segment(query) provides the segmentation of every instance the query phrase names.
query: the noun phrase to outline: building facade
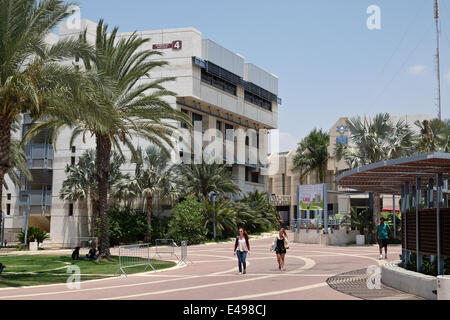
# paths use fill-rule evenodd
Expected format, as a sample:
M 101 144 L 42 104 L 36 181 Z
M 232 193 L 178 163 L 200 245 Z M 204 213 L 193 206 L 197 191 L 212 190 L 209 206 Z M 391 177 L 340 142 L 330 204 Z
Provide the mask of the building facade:
M 200 150 L 205 155 L 213 141 L 215 158 L 221 157 L 226 162 L 234 180 L 244 194 L 257 190 L 264 192 L 266 188 L 267 152 L 268 148 L 267 131 L 278 127 L 278 108 L 281 101 L 278 97 L 278 78 L 253 64 L 246 62 L 245 58 L 208 39 L 203 39 L 200 31 L 192 27 L 184 28 L 136 32 L 138 36 L 149 40 L 143 48 L 157 50 L 164 54 L 151 59 L 168 61 L 169 65 L 153 70 L 148 79 L 142 79 L 143 82 L 169 77 L 176 77 L 175 81 L 165 82 L 164 87 L 178 95 L 165 98 L 175 108 L 188 114 L 192 120 L 193 128 L 182 123 L 176 124 L 184 136 L 194 132 L 201 132 Z M 10 231 L 9 241 L 14 241 L 14 233 L 23 229 L 25 214 L 29 205 L 28 225 L 36 226 L 50 233 L 52 247 L 71 247 L 79 238 L 93 236 L 91 217 L 92 213 L 87 201 L 70 202 L 61 200 L 59 194 L 65 175 L 65 169 L 68 164 L 75 163 L 84 151 L 95 148 L 95 137 L 86 137 L 86 141 L 82 141 L 81 137 L 76 139 L 72 147 L 69 146 L 71 131 L 66 129 L 60 135 L 56 143 L 56 150 L 52 147 L 48 133 L 43 132 L 27 145 L 27 158 L 33 177 L 33 182 L 24 180 L 20 190 L 7 179 L 8 189 L 3 191 L 2 209 L 5 213 L 5 229 Z M 63 23 L 59 27 L 58 35 L 52 34 L 47 37 L 49 44 L 70 37 L 77 37 L 82 30 L 87 30 L 87 40 L 93 43 L 95 39 L 97 24 L 88 20 L 82 20 L 80 28 L 76 29 Z M 190 137 L 184 140 L 175 137 L 178 149 L 174 151 L 174 157 L 182 160 L 191 158 L 194 143 Z M 23 124 L 23 132 L 15 134 L 19 136 L 27 130 L 31 120 L 25 114 Z M 135 138 L 135 145 L 144 148 L 149 145 L 145 140 Z M 133 172 L 133 167 L 128 163 L 123 169 Z M 129 37 L 132 33 L 120 33 L 119 37 Z

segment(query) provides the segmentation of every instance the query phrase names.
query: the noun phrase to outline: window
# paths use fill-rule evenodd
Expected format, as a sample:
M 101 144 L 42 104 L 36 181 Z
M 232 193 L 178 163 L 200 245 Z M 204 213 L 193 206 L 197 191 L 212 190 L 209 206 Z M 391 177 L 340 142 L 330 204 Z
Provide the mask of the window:
M 11 193 L 7 193 L 7 200 L 11 200 Z
M 73 216 L 74 208 L 73 203 L 70 203 L 69 206 L 69 216 Z
M 196 113 L 192 113 L 192 125 L 194 125 L 196 121 L 197 122 L 202 122 L 203 120 L 203 119 L 202 115 Z
M 245 141 L 245 145 L 248 146 L 249 146 L 249 136 L 246 136 Z
M 71 165 L 75 165 L 75 158 L 73 155 L 71 158 Z
M 250 173 L 250 169 L 251 168 L 247 167 L 245 169 L 245 181 L 248 182 L 249 180 Z
M 74 146 L 71 147 L 72 153 L 76 153 L 76 147 Z
M 251 182 L 255 183 L 259 183 L 259 176 L 258 172 L 252 172 L 251 175 Z
M 6 207 L 7 209 L 6 215 L 8 215 L 8 217 L 11 213 L 11 204 L 8 203 Z
M 248 91 L 245 91 L 244 93 L 244 97 L 245 101 L 249 102 L 260 107 L 270 111 L 272 111 L 272 103 L 268 100 L 262 98 Z
M 228 93 L 236 96 L 237 87 L 233 84 L 220 78 L 209 73 L 204 69 L 202 69 L 201 72 L 201 81 L 221 90 Z
M 189 129 L 188 128 L 188 127 L 187 123 L 183 122 L 181 122 L 181 128 Z M 190 113 L 186 110 L 185 109 L 181 109 L 181 111 L 187 115 Z
M 172 208 L 172 206 L 170 205 L 162 205 L 161 207 L 163 211 L 171 210 Z

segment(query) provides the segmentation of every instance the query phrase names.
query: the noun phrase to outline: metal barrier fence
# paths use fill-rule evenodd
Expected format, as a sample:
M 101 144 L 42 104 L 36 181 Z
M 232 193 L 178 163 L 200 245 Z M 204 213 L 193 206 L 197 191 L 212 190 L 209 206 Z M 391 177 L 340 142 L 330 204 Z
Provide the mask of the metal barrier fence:
M 161 257 L 160 253 L 161 254 L 170 254 L 172 258 L 174 255 L 178 261 L 179 259 L 175 252 L 175 247 L 177 247 L 177 246 L 173 239 L 156 239 L 155 242 L 155 256 Z
M 150 258 L 150 244 L 138 244 L 136 245 L 119 246 L 119 271 L 126 275 L 125 269 L 128 268 L 142 266 L 146 266 L 145 270 L 150 266 L 155 272 L 155 269 L 151 263 Z
M 91 248 L 93 246 L 97 247 L 99 243 L 98 238 L 96 237 L 73 237 L 71 241 L 71 244 L 73 244 L 73 247 L 87 248 Z
M 181 244 L 181 258 L 179 262 L 180 265 L 182 263 L 187 264 L 187 260 L 188 261 L 192 263 L 194 263 L 188 258 L 187 253 L 187 241 L 182 241 Z

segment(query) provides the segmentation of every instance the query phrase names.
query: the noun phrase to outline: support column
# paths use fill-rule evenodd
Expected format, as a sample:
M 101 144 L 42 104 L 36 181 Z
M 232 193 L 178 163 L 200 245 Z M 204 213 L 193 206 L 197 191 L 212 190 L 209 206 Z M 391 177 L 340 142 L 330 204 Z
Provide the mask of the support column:
M 394 239 L 397 239 L 396 228 L 396 213 L 395 200 L 396 198 L 394 194 L 393 196 L 393 206 L 392 204 L 393 210 L 393 229 L 394 227 L 393 233 Z
M 408 249 L 407 248 L 407 214 L 410 209 L 410 193 L 409 182 L 406 182 L 405 185 L 405 231 L 405 267 L 410 260 L 410 253 Z
M 437 187 L 436 206 L 436 210 L 437 232 L 437 267 L 438 275 L 443 275 L 443 258 L 441 255 L 441 242 L 440 221 L 440 211 L 442 194 L 443 178 L 442 173 L 438 173 L 436 179 L 437 177 Z
M 415 199 L 416 223 L 416 260 L 417 272 L 421 272 L 422 270 L 422 256 L 420 252 L 420 248 L 419 245 L 420 241 L 419 236 L 419 225 L 420 223 L 419 210 L 421 199 L 421 180 L 420 178 L 416 178 L 416 183 L 415 190 L 416 188 Z

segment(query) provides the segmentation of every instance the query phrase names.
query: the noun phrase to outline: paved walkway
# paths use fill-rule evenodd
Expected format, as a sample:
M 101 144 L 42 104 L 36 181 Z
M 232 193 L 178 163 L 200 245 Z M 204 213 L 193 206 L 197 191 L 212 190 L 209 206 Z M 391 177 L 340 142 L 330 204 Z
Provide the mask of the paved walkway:
M 387 260 L 378 260 L 378 250 L 376 246 L 356 247 L 324 247 L 317 245 L 292 244 L 286 257 L 286 271 L 282 272 L 278 270 L 275 254 L 269 251 L 272 238 L 251 240 L 251 252 L 248 258 L 247 275 L 238 275 L 237 258 L 232 254 L 233 243 L 226 243 L 192 246 L 188 248 L 188 256 L 195 263 L 159 272 L 151 272 L 121 277 L 82 282 L 80 289 L 69 290 L 65 284 L 32 287 L 0 289 L 0 300 L 13 299 L 155 299 L 171 300 L 176 299 L 196 300 L 229 299 L 233 300 L 250 299 L 272 299 L 297 300 L 320 299 L 360 299 L 331 288 L 326 280 L 337 275 L 363 269 L 373 265 L 380 265 Z M 377 295 L 377 298 L 398 299 L 416 298 L 393 290 L 385 290 L 386 295 Z M 388 261 L 399 260 L 400 246 L 391 246 Z

